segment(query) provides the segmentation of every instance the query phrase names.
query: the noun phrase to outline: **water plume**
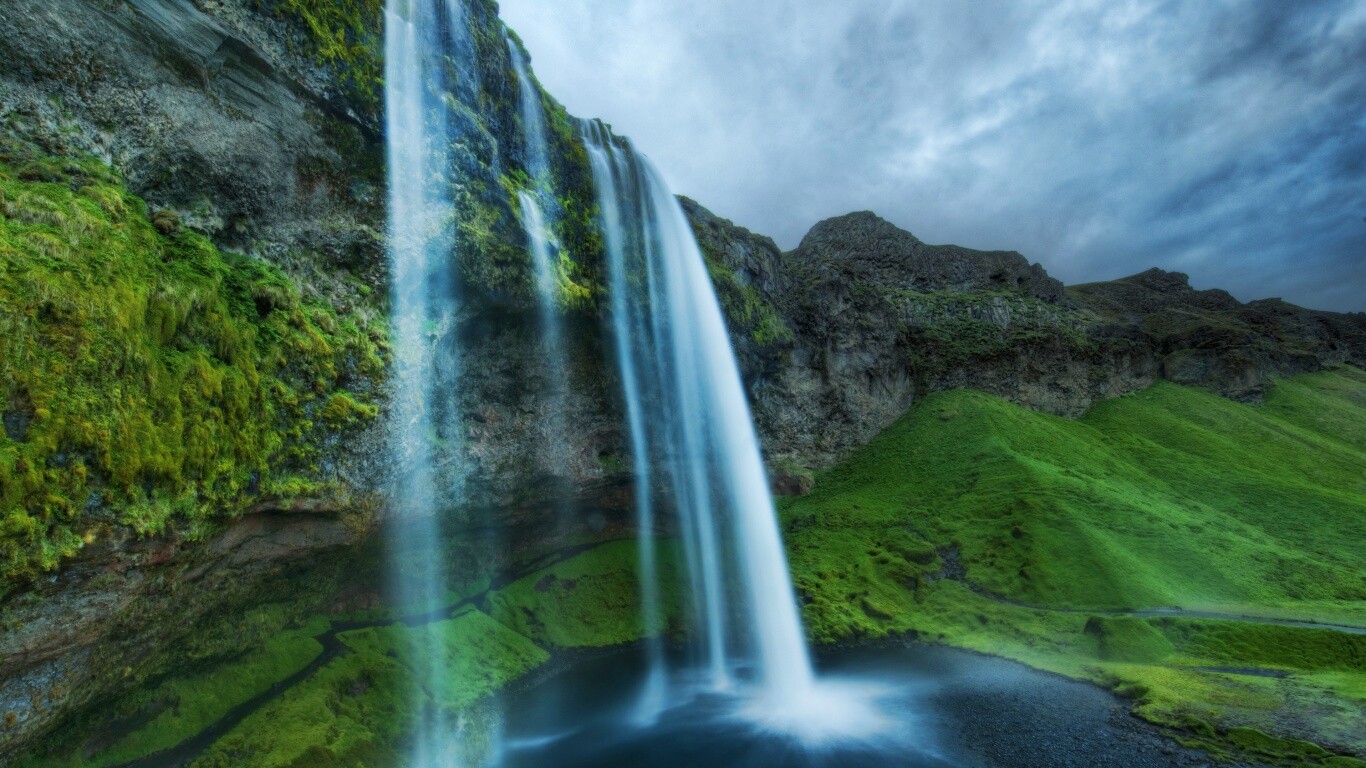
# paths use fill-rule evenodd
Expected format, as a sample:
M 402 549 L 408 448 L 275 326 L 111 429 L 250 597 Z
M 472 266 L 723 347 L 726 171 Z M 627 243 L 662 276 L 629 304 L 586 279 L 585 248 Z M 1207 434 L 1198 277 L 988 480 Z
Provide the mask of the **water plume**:
M 704 258 L 679 203 L 650 162 L 598 122 L 584 122 L 580 127 L 593 164 L 606 243 L 612 320 L 636 471 L 645 625 L 652 628 L 660 619 L 658 577 L 653 551 L 657 509 L 663 505 L 676 514 L 684 543 L 693 610 L 708 688 L 721 692 L 750 686 L 767 710 L 806 707 L 816 701 L 814 678 L 759 445 L 722 314 Z M 650 680 L 664 679 L 662 654 L 655 653 Z

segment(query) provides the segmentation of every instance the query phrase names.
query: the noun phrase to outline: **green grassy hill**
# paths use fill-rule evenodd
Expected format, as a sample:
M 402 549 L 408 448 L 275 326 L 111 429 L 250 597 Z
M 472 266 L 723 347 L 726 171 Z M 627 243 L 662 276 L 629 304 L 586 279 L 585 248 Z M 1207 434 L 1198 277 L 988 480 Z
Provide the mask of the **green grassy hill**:
M 1366 767 L 1366 636 L 1324 627 L 1248 620 L 1244 617 L 1366 627 L 1366 535 L 1366 372 L 1344 368 L 1279 382 L 1264 405 L 1250 406 L 1169 384 L 1102 405 L 1078 422 L 1037 414 L 976 392 L 934 394 L 842 465 L 822 474 L 813 493 L 784 503 L 783 515 L 793 571 L 812 639 L 827 644 L 912 638 L 1000 655 L 1105 686 L 1132 700 L 1136 714 L 1171 728 L 1181 740 L 1219 753 L 1282 765 Z M 288 767 L 380 763 L 392 755 L 411 724 L 416 701 L 397 692 L 420 684 L 425 652 L 450 653 L 461 678 L 451 685 L 467 694 L 452 702 L 429 690 L 429 701 L 479 720 L 483 697 L 562 654 L 632 642 L 645 631 L 636 604 L 636 543 L 608 542 L 549 564 L 499 588 L 479 584 L 451 594 L 475 596 L 445 621 L 413 630 L 375 614 L 376 626 L 338 634 L 344 650 L 310 676 L 253 711 L 205 752 L 197 765 Z M 259 653 L 137 692 L 72 726 L 25 765 L 36 768 L 98 768 L 179 743 L 315 658 L 321 621 L 279 636 Z M 1230 616 L 1142 614 L 1142 609 L 1172 607 Z M 681 595 L 668 593 L 669 628 L 679 629 Z M 125 733 L 128 721 L 147 724 Z
M 1279 382 L 1262 406 L 1250 406 L 1170 383 L 1102 404 L 1077 422 L 1036 414 L 979 392 L 961 391 L 933 394 L 849 460 L 820 477 L 813 493 L 785 504 L 789 550 L 809 629 L 819 641 L 838 642 L 911 632 L 926 639 L 1011 656 L 1045 668 L 1105 683 L 1135 697 L 1140 715 L 1185 729 L 1189 737 L 1293 762 L 1328 757 L 1293 739 L 1311 740 L 1345 754 L 1366 754 L 1366 637 L 1331 630 L 1180 615 L 1147 617 L 1126 614 L 1160 608 L 1366 627 L 1366 373 L 1341 368 Z

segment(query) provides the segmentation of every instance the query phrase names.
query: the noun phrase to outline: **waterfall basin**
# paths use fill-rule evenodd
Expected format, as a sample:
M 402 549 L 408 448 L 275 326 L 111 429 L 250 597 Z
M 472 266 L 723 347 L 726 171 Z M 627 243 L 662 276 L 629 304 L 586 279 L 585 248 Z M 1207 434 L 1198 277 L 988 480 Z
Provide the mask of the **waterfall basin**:
M 817 657 L 820 675 L 814 694 L 826 698 L 811 708 L 782 701 L 777 708 L 750 690 L 740 669 L 732 691 L 711 690 L 709 674 L 701 667 L 670 676 L 668 704 L 651 723 L 637 717 L 650 668 L 644 649 L 631 647 L 582 662 L 507 701 L 502 765 L 506 768 L 843 768 L 888 768 L 1122 766 L 1138 768 L 1211 765 L 1208 754 L 1183 748 L 1128 713 L 1123 703 L 1102 689 L 1000 659 L 947 648 L 911 643 L 902 646 L 829 652 Z

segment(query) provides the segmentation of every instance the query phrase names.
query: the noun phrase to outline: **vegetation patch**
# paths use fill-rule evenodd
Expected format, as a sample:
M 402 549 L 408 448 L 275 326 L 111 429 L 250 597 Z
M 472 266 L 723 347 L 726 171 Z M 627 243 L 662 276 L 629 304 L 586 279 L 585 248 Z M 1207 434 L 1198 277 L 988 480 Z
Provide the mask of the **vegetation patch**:
M 490 614 L 504 624 L 542 644 L 559 648 L 605 647 L 631 642 L 647 635 L 661 634 L 667 627 L 645 628 L 640 608 L 640 582 L 636 541 L 618 541 L 605 544 L 511 584 L 490 596 Z M 676 581 L 666 576 L 663 580 L 661 620 L 677 626 L 679 598 Z M 676 549 L 670 541 L 660 544 L 658 566 L 660 574 L 673 574 L 676 568 Z
M 791 342 L 794 338 L 792 331 L 776 308 L 761 295 L 757 289 L 743 281 L 735 271 L 726 265 L 720 256 L 704 246 L 705 263 L 729 327 L 746 330 L 755 343 L 763 346 Z
M 199 234 L 159 223 L 141 200 L 129 195 L 113 172 L 96 161 L 55 160 L 8 143 L 0 149 L 0 403 L 5 429 L 0 435 L 0 593 L 51 568 L 99 537 L 112 525 L 130 526 L 143 536 L 158 535 L 174 525 L 193 538 L 261 500 L 328 491 L 331 478 L 317 467 L 323 450 L 375 417 L 374 382 L 384 374 L 384 331 L 302 293 L 284 272 L 260 260 L 221 252 Z
M 924 291 L 895 290 L 884 292 L 883 299 L 898 310 L 911 338 L 911 347 L 920 363 L 942 368 L 952 368 L 979 359 L 990 359 L 1013 353 L 1020 348 L 1060 341 L 1080 353 L 1094 351 L 1095 343 L 1084 330 L 1095 317 L 1090 312 L 1065 308 L 1013 291 Z
M 1172 615 L 1142 618 L 1130 610 L 1163 608 L 1366 626 L 1366 590 L 1358 564 L 1366 561 L 1366 489 L 1363 484 L 1366 373 L 1345 367 L 1278 382 L 1261 407 L 1240 404 L 1197 390 L 1169 384 L 1101 404 L 1079 422 L 1033 413 L 984 394 L 964 391 L 933 394 L 849 460 L 819 476 L 813 493 L 782 505 L 791 562 L 809 632 L 822 643 L 903 635 L 1014 658 L 1041 668 L 1102 683 L 1133 700 L 1136 712 L 1206 747 L 1288 764 L 1335 765 L 1366 753 L 1359 715 L 1366 697 L 1365 638 L 1327 629 Z
M 378 116 L 381 111 L 383 66 L 383 0 L 255 0 L 257 8 L 270 12 L 279 17 L 297 20 L 306 33 L 306 47 L 302 52 L 330 70 L 363 113 Z

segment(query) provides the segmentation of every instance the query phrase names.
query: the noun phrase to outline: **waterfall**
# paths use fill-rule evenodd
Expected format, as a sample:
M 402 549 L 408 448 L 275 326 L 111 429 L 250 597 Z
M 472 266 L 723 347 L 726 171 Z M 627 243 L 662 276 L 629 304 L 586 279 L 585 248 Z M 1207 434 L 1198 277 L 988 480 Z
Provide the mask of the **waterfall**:
M 735 667 L 750 666 L 763 707 L 804 707 L 812 701 L 815 682 L 755 430 L 720 308 L 701 252 L 681 208 L 656 169 L 626 142 L 615 139 L 600 122 L 585 122 L 580 127 L 595 173 L 606 243 L 613 324 L 636 469 L 646 624 L 659 620 L 653 541 L 655 506 L 652 487 L 663 489 L 661 500 L 678 515 L 709 687 L 725 691 L 735 686 Z M 664 477 L 653 477 L 654 467 L 663 467 Z
M 550 445 L 563 445 L 567 439 L 564 414 L 567 403 L 567 363 L 564 347 L 564 336 L 558 308 L 559 287 L 558 266 L 559 247 L 551 239 L 558 203 L 553 192 L 553 179 L 550 169 L 544 112 L 539 89 L 531 78 L 525 52 L 519 43 L 509 33 L 506 44 L 519 90 L 519 106 L 524 146 L 522 164 L 533 186 L 518 193 L 520 212 L 530 251 L 540 318 L 542 350 L 546 365 L 549 412 L 542 422 L 547 432 L 546 439 Z
M 463 84 L 449 81 L 447 61 L 464 61 L 474 71 L 467 23 L 461 3 L 438 0 L 387 0 L 385 11 L 385 82 L 393 341 L 395 368 L 391 421 L 395 474 L 391 500 L 395 515 L 389 542 L 390 581 L 398 606 L 417 615 L 442 605 L 448 573 L 442 551 L 439 512 L 460 497 L 459 454 L 463 432 L 457 401 L 460 365 L 455 328 L 460 293 L 454 258 L 455 234 L 449 220 L 453 205 L 450 194 L 453 143 L 446 105 L 447 95 Z M 423 705 L 410 763 L 417 768 L 445 768 L 456 764 L 454 726 Z M 424 653 L 412 659 L 428 696 L 437 701 L 447 700 L 450 675 L 442 653 Z M 426 702 L 423 691 L 413 692 L 419 707 Z

